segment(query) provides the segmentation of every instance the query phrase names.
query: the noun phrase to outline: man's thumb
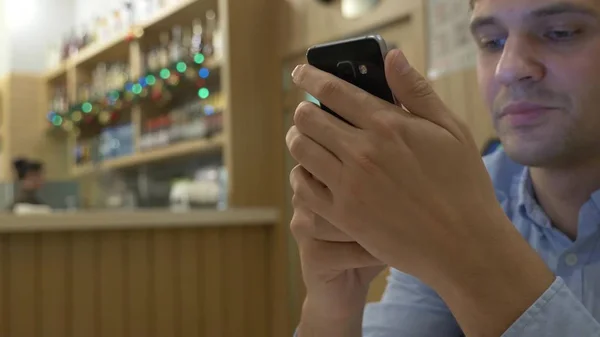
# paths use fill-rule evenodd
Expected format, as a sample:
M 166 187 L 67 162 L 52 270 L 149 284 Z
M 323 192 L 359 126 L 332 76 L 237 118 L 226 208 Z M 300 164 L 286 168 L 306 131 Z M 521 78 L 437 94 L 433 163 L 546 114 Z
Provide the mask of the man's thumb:
M 441 99 L 435 92 L 427 79 L 422 76 L 418 71 L 411 66 L 403 53 L 399 49 L 395 49 L 388 52 L 385 62 L 385 69 L 387 82 L 398 103 L 405 107 L 410 113 L 417 116 L 428 120 L 437 124 L 447 119 L 447 108 Z

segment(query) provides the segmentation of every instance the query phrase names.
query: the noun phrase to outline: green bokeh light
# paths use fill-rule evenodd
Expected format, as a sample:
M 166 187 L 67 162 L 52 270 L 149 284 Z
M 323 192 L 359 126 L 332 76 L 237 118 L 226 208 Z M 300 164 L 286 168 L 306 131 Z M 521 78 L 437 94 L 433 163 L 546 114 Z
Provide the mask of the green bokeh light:
M 184 63 L 186 62 L 178 62 L 176 66 L 177 71 L 181 73 L 184 73 L 186 71 L 187 67 L 188 66 Z
M 55 115 L 52 119 L 52 124 L 56 126 L 60 126 L 63 122 L 63 118 L 61 116 Z
M 210 93 L 208 89 L 206 88 L 202 88 L 198 91 L 198 95 L 201 99 L 205 99 L 209 97 Z
M 142 88 L 141 84 L 137 83 L 138 84 L 134 84 L 132 88 L 132 92 L 135 94 L 140 94 L 142 92 Z
M 165 68 L 160 71 L 160 77 L 163 79 L 168 79 L 170 76 L 170 71 L 167 69 Z
M 81 108 L 84 113 L 90 113 L 92 110 L 92 104 L 88 102 L 82 104 L 82 108 Z
M 149 85 L 154 85 L 156 82 L 156 77 L 153 75 L 148 75 L 146 78 L 146 83 Z
M 205 56 L 203 54 L 199 53 L 194 56 L 194 62 L 198 64 L 202 64 L 204 62 L 205 58 Z

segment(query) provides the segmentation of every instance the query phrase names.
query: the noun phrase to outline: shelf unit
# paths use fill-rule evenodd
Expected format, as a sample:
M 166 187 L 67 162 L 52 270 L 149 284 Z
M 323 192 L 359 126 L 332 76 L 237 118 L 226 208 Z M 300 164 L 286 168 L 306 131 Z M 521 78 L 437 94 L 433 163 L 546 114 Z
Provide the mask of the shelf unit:
M 70 103 L 76 101 L 77 88 L 88 80 L 91 69 L 101 62 L 122 61 L 129 64 L 132 78 L 137 78 L 142 75 L 142 56 L 145 50 L 157 42 L 160 32 L 169 31 L 175 25 L 190 25 L 195 18 L 202 18 L 207 10 L 214 10 L 220 23 L 224 45 L 223 56 L 218 63 L 204 65 L 218 70 L 221 92 L 225 98 L 223 117 L 223 132 L 209 139 L 191 140 L 160 148 L 142 151 L 139 146 L 141 120 L 145 113 L 143 104 L 133 105 L 130 116 L 135 132 L 135 154 L 104 161 L 97 164 L 75 165 L 74 156 L 67 155 L 70 178 L 85 179 L 97 172 L 130 168 L 154 162 L 163 162 L 172 158 L 212 153 L 221 150 L 228 173 L 228 202 L 232 207 L 271 206 L 280 205 L 284 179 L 283 174 L 284 131 L 279 109 L 281 72 L 279 47 L 274 46 L 278 30 L 274 29 L 278 0 L 183 0 L 175 5 L 165 9 L 146 22 L 111 40 L 88 46 L 53 69 L 48 70 L 42 78 L 45 84 L 45 102 L 49 102 L 51 91 L 58 85 L 65 86 Z M 69 148 L 74 148 L 76 136 L 70 135 L 67 140 Z M 41 118 L 47 119 L 47 110 L 42 112 Z M 64 156 L 57 160 L 65 160 Z

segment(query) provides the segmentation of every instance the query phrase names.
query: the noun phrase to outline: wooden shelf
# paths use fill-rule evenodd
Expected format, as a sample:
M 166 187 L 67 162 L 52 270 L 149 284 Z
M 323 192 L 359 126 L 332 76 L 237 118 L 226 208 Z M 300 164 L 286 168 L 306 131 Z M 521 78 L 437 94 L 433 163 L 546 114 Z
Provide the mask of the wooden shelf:
M 43 76 L 44 79 L 48 82 L 53 82 L 59 80 L 63 80 L 63 78 L 66 82 L 66 77 L 67 69 L 69 68 L 68 63 L 70 62 L 66 61 L 64 61 L 54 68 L 47 71 Z
M 73 175 L 79 177 L 108 170 L 125 169 L 183 156 L 194 154 L 198 154 L 207 153 L 224 148 L 225 138 L 222 133 L 211 138 L 186 141 L 163 147 L 139 152 L 133 155 L 107 160 L 97 165 L 89 164 L 77 166 L 73 169 Z
M 74 56 L 72 62 L 74 66 L 83 66 L 94 65 L 101 62 L 117 62 L 121 61 L 124 62 L 128 61 L 129 55 L 129 42 L 127 39 L 129 33 L 124 33 L 107 41 L 92 44 L 84 48 Z
M 216 0 L 181 0 L 181 2 L 165 9 L 142 25 L 142 30 L 147 31 L 169 30 L 175 25 L 187 23 L 191 25 L 193 19 L 198 18 L 204 19 L 205 12 L 212 9 L 216 11 L 218 4 Z

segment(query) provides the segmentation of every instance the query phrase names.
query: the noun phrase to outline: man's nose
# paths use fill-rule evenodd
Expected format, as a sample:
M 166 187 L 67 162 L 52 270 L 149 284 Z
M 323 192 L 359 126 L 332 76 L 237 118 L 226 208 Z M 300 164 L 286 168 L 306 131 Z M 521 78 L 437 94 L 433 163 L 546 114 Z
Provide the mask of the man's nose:
M 539 60 L 534 49 L 534 46 L 523 39 L 508 39 L 505 44 L 499 63 L 497 64 L 495 76 L 498 81 L 505 86 L 510 86 L 519 83 L 536 82 L 541 80 L 545 75 L 545 70 L 543 65 Z

